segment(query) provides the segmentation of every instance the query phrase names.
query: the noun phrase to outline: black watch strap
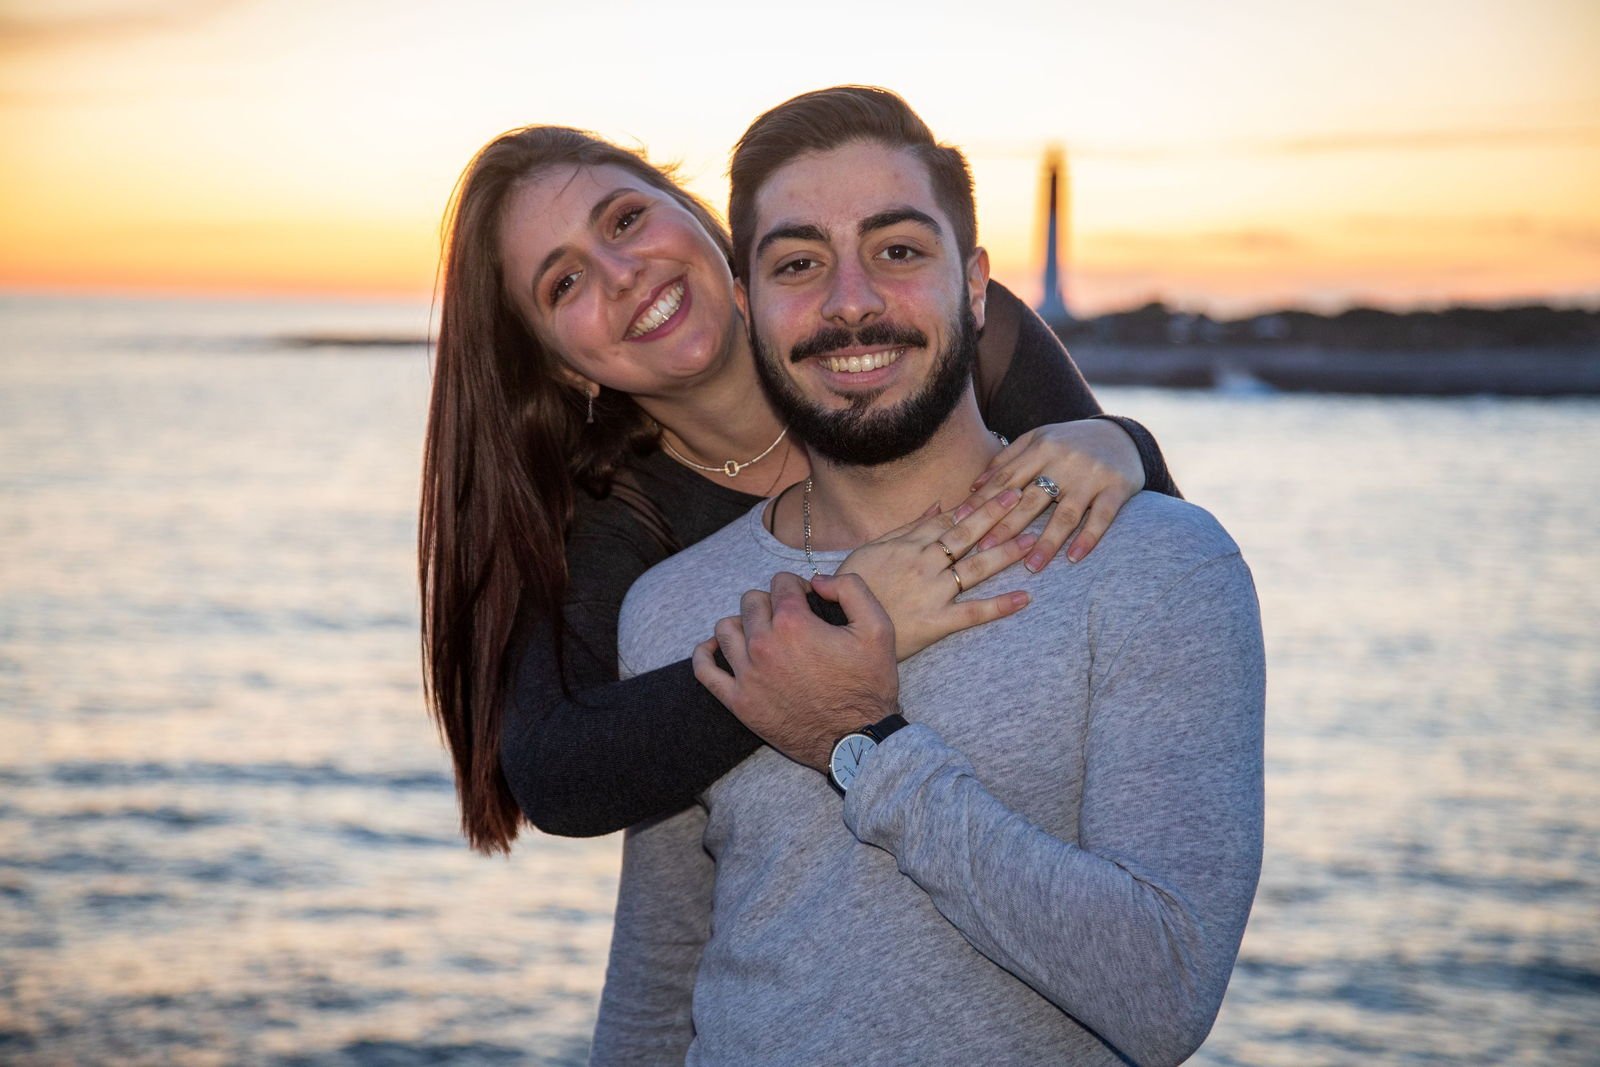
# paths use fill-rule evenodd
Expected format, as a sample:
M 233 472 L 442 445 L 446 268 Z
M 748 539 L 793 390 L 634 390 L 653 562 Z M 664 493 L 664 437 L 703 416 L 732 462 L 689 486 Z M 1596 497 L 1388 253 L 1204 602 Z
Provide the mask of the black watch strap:
M 891 735 L 909 724 L 899 713 L 893 713 L 875 723 L 860 728 L 844 735 L 834 744 L 834 749 L 847 738 L 858 734 L 868 737 L 876 744 L 880 744 Z M 843 798 L 847 791 L 835 780 L 831 764 L 824 771 L 824 776 L 833 790 Z
M 893 713 L 878 722 L 865 727 L 859 731 L 881 744 L 890 735 L 910 724 L 898 713 Z

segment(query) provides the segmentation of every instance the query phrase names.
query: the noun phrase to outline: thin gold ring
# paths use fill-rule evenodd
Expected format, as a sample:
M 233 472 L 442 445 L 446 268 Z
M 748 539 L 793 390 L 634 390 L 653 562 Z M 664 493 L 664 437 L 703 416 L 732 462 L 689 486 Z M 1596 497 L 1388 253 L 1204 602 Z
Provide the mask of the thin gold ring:
M 959 595 L 964 592 L 964 586 L 962 580 L 953 565 L 948 572 L 954 577 Z
M 950 548 L 940 539 L 936 539 L 934 543 L 939 547 L 950 561 L 953 567 L 956 557 Z

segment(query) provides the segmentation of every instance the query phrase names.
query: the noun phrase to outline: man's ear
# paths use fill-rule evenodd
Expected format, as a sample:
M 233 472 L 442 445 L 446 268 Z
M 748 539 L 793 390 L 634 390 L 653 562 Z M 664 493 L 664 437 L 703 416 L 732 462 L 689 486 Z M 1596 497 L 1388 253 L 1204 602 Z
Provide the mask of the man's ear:
M 734 282 L 734 294 L 737 307 L 748 326 L 750 322 L 749 299 L 748 292 L 744 280 L 736 278 Z
M 986 295 L 990 272 L 989 258 L 985 249 L 981 247 L 975 249 L 968 261 L 966 271 L 966 285 L 969 304 L 978 329 L 982 329 L 985 323 Z

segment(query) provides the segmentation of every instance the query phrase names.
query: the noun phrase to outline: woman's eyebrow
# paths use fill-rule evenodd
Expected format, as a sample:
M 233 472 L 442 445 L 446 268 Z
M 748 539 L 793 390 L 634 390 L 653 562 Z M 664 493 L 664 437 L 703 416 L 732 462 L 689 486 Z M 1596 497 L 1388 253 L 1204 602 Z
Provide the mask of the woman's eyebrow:
M 623 196 L 638 191 L 631 187 L 625 186 L 614 189 L 603 196 L 592 206 L 588 216 L 588 225 L 595 225 L 614 201 Z M 532 277 L 535 283 L 547 272 L 554 263 L 568 254 L 571 246 L 564 244 L 558 246 L 545 256 Z

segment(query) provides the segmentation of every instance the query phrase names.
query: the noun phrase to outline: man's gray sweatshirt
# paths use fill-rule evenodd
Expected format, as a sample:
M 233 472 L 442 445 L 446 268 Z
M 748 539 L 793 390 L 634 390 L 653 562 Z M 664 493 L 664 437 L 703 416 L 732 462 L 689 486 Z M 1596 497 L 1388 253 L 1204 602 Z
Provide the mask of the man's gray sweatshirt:
M 843 802 L 819 773 L 764 748 L 713 785 L 689 811 L 628 831 L 612 949 L 591 1063 L 777 1064 L 1174 1063 L 1190 1055 L 1210 1030 L 1231 973 L 1259 876 L 1262 833 L 1263 654 L 1256 594 L 1236 545 L 1205 510 L 1147 492 L 1133 499 L 1085 562 L 1005 571 L 974 595 L 1024 588 L 1034 599 L 1020 614 L 949 637 L 900 665 L 902 712 L 911 723 L 873 753 Z M 625 677 L 681 658 L 749 588 L 763 588 L 780 569 L 808 575 L 803 556 L 765 531 L 761 508 L 650 571 L 631 588 L 620 619 L 619 652 Z M 819 553 L 818 564 L 830 571 L 846 554 Z

